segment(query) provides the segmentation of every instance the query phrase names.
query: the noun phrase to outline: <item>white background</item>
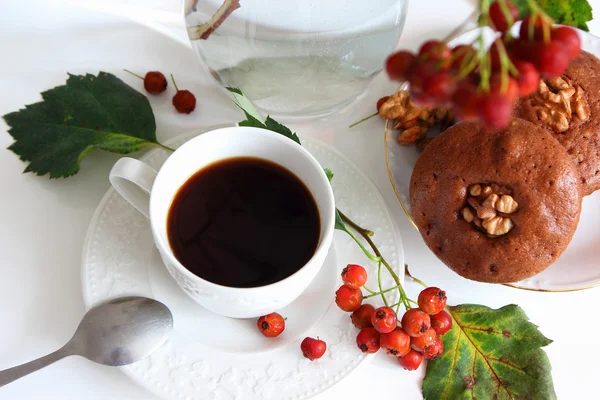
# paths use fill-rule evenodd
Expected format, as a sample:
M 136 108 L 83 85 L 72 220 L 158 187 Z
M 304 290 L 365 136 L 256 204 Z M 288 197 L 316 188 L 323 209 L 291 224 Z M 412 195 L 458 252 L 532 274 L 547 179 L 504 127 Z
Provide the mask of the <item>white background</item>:
M 84 312 L 80 286 L 80 257 L 84 234 L 95 207 L 108 188 L 107 174 L 117 156 L 97 153 L 89 158 L 78 175 L 69 179 L 52 181 L 29 174 L 21 175 L 24 165 L 12 152 L 0 149 L 0 370 L 54 351 L 69 339 Z M 116 73 L 132 85 L 141 83 L 121 73 L 120 67 L 142 72 L 155 69 L 174 73 L 180 86 L 191 89 L 200 100 L 197 109 L 191 116 L 180 116 L 168 107 L 156 115 L 159 140 L 164 140 L 193 127 L 240 121 L 240 113 L 205 73 L 189 49 L 150 29 L 113 14 L 87 10 L 60 0 L 4 0 L 0 4 L 0 116 L 39 100 L 39 91 L 64 83 L 67 73 L 96 73 L 99 69 Z M 331 143 L 365 170 L 383 193 L 400 227 L 407 260 L 413 273 L 429 283 L 446 288 L 451 304 L 476 303 L 497 307 L 512 303 L 521 305 L 546 336 L 555 341 L 546 350 L 552 363 L 555 386 L 559 398 L 593 398 L 597 384 L 600 347 L 595 342 L 600 326 L 597 308 L 600 301 L 600 289 L 568 293 L 537 293 L 467 281 L 452 273 L 429 252 L 418 234 L 407 222 L 390 186 L 385 168 L 382 121 L 374 119 L 351 131 L 344 128 L 359 117 L 371 113 L 378 98 L 393 91 L 394 85 L 381 75 L 365 97 L 333 117 L 304 125 L 302 132 Z M 0 400 L 56 399 L 67 400 L 157 400 L 154 396 L 132 382 L 117 369 L 100 366 L 74 356 L 0 389 Z M 318 396 L 318 400 L 344 398 L 390 398 L 419 399 L 423 370 L 410 373 L 399 368 L 391 358 L 379 354 L 369 365 L 362 365 L 346 380 Z M 412 0 L 400 47 L 415 49 L 424 39 L 444 37 L 473 10 L 473 2 L 462 0 Z M 150 0 L 142 3 L 159 9 L 178 10 L 178 0 Z M 0 148 L 7 148 L 13 142 L 2 120 L 0 124 Z M 600 19 L 590 24 L 591 32 L 600 36 Z M 151 99 L 154 106 L 170 102 L 169 96 Z M 413 298 L 418 292 L 417 286 L 408 286 Z M 593 0 L 596 11 L 600 12 L 600 1 Z

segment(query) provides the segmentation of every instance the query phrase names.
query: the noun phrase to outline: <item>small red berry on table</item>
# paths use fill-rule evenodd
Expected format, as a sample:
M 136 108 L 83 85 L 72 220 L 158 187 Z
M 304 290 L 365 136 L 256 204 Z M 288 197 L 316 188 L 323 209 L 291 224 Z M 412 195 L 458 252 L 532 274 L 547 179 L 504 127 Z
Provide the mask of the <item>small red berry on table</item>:
M 371 322 L 371 316 L 375 309 L 371 304 L 363 304 L 351 314 L 351 320 L 353 324 L 356 328 L 361 329 L 368 327 L 372 327 L 373 326 Z
M 412 349 L 405 355 L 397 358 L 400 365 L 405 369 L 410 371 L 418 369 L 418 368 L 422 362 L 423 358 L 423 354 Z
M 324 354 L 326 350 L 326 344 L 323 340 L 306 337 L 301 343 L 301 349 L 304 357 L 305 357 L 312 361 L 321 358 Z
M 429 287 L 420 292 L 418 299 L 418 304 L 420 309 L 424 312 L 430 315 L 437 314 L 443 310 L 446 305 L 447 299 L 446 292 L 436 287 Z
M 357 347 L 364 353 L 376 353 L 380 348 L 380 333 L 376 329 L 368 327 L 369 328 L 363 328 L 358 334 L 356 339 Z
M 344 284 L 349 287 L 354 289 L 358 289 L 366 283 L 367 279 L 367 275 L 366 270 L 362 266 L 354 264 L 349 264 L 343 269 L 341 274 Z
M 176 110 L 180 113 L 190 114 L 195 109 L 196 105 L 196 99 L 194 95 L 190 91 L 186 90 L 179 90 L 172 74 L 171 75 L 172 81 L 177 91 L 175 95 L 172 100 L 172 103 Z
M 441 336 L 448 332 L 452 327 L 452 319 L 449 313 L 444 310 L 439 313 L 431 316 L 431 328 L 435 331 L 437 335 Z
M 406 333 L 413 337 L 417 337 L 422 335 L 430 329 L 431 325 L 430 316 L 421 310 L 417 308 L 413 308 L 406 311 L 401 320 L 401 324 Z
M 389 307 L 385 306 L 377 309 L 372 313 L 371 318 L 371 322 L 373 326 L 378 332 L 383 333 L 388 333 L 393 331 L 397 326 L 397 316 L 394 310 Z
M 406 355 L 411 349 L 411 338 L 402 328 L 398 327 L 391 332 L 381 334 L 380 339 L 380 344 L 381 348 L 385 350 L 388 354 L 397 357 Z
M 131 71 L 125 69 L 123 70 L 143 80 L 144 87 L 146 91 L 152 94 L 159 94 L 165 91 L 168 85 L 167 79 L 161 72 L 157 71 L 153 71 L 147 72 L 145 76 L 143 77 Z
M 387 59 L 386 64 L 386 70 L 390 78 L 394 80 L 403 81 L 407 79 L 408 73 L 415 61 L 416 56 L 410 52 L 406 51 L 400 51 L 393 54 Z
M 276 313 L 272 313 L 261 317 L 257 320 L 257 326 L 259 330 L 264 336 L 269 337 L 277 337 L 284 331 L 285 327 L 285 320 L 280 314 Z
M 351 312 L 356 311 L 361 305 L 363 296 L 360 289 L 354 289 L 346 285 L 342 285 L 335 293 L 335 300 L 338 307 L 344 311 Z
M 420 336 L 411 338 L 411 346 L 414 350 L 418 351 L 423 352 L 429 347 L 435 344 L 436 340 L 438 337 L 434 330 L 430 328 L 425 333 Z

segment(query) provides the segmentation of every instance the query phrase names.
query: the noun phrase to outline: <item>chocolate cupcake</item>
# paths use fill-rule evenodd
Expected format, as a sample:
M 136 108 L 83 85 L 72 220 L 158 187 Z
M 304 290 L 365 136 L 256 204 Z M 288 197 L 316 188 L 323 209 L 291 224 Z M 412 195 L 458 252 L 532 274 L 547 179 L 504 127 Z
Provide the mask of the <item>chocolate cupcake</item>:
M 590 53 L 584 52 L 572 61 L 563 76 L 551 79 L 545 79 L 541 82 L 539 91 L 533 95 L 520 99 L 515 106 L 514 115 L 532 122 L 546 129 L 566 148 L 568 153 L 575 159 L 581 178 L 583 194 L 588 195 L 600 188 L 600 60 Z
M 450 128 L 432 141 L 420 156 L 413 171 L 410 184 L 410 201 L 413 218 L 428 247 L 446 264 L 457 273 L 469 279 L 485 282 L 504 283 L 520 281 L 544 270 L 562 254 L 574 234 L 580 215 L 582 194 L 579 174 L 576 165 L 563 147 L 545 130 L 527 121 L 516 119 L 504 130 L 490 133 L 474 122 L 461 122 Z

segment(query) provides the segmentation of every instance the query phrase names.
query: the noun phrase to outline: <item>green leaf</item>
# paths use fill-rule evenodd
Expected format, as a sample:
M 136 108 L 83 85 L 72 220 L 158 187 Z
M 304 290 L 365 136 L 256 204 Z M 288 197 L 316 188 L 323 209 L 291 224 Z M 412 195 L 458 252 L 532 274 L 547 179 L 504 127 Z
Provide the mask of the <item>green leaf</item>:
M 263 117 L 260 115 L 251 102 L 243 93 L 239 88 L 227 87 L 227 90 L 234 96 L 234 103 L 246 114 L 246 120 L 240 122 L 239 125 L 244 126 L 257 127 L 273 131 L 283 135 L 299 144 L 301 144 L 299 137 L 284 125 L 268 116 L 263 124 Z
M 331 182 L 334 176 L 334 174 L 331 169 L 327 168 L 324 168 L 324 171 L 329 181 L 330 182 Z
M 541 334 L 535 325 L 529 322 L 526 313 L 517 305 L 509 305 L 496 310 L 480 305 L 466 304 L 448 308 L 454 321 L 452 329 L 442 337 L 444 345 L 444 353 L 439 359 L 428 362 L 426 373 L 422 387 L 424 399 L 448 400 L 463 399 L 524 399 L 537 400 L 556 399 L 551 374 L 551 366 L 545 353 L 541 348 L 553 342 Z
M 335 222 L 334 229 L 340 230 L 345 232 L 349 232 L 347 227 L 340 215 L 337 209 L 336 208 L 335 218 Z
M 556 23 L 568 25 L 581 29 L 585 31 L 589 31 L 587 22 L 593 20 L 592 7 L 587 0 L 537 0 L 537 3 L 549 16 L 553 18 Z M 515 0 L 514 2 L 519 8 L 523 16 L 530 12 L 528 5 L 528 0 Z
M 297 143 L 301 145 L 300 140 L 296 133 L 293 133 L 290 129 L 285 126 L 274 120 L 268 115 L 265 122 L 267 129 L 272 131 L 277 132 L 293 140 Z
M 15 141 L 9 148 L 24 161 L 29 162 L 24 172 L 33 172 L 39 175 L 50 174 L 50 178 L 66 177 L 76 174 L 79 170 L 81 161 L 95 148 L 122 154 L 131 153 L 152 145 L 164 147 L 157 142 L 155 134 L 156 129 L 154 116 L 147 98 L 110 73 L 101 72 L 96 76 L 89 74 L 82 76 L 70 75 L 65 85 L 59 86 L 42 93 L 43 102 L 28 105 L 19 111 L 7 114 L 3 118 L 10 127 L 9 132 Z

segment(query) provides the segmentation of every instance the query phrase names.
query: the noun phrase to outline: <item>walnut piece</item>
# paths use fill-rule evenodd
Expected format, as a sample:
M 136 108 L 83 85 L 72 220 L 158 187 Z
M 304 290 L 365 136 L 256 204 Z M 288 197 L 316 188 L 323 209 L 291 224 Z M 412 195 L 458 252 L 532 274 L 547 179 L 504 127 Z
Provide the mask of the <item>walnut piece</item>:
M 512 229 L 514 225 L 510 217 L 506 215 L 515 213 L 518 209 L 518 204 L 510 194 L 508 189 L 494 184 L 483 185 L 479 184 L 475 184 L 468 188 L 467 206 L 462 209 L 462 216 L 465 221 L 469 223 L 473 223 L 476 227 L 486 232 L 488 236 L 495 237 L 503 235 L 507 233 Z M 498 215 L 498 212 L 502 213 L 503 215 Z
M 575 84 L 566 76 L 549 79 L 540 81 L 538 92 L 533 96 L 534 106 L 538 117 L 557 132 L 565 132 L 569 127 L 574 115 L 576 115 L 579 120 L 584 121 L 589 118 L 589 106 L 584 96 L 584 91 L 580 86 Z
M 503 213 L 507 214 L 511 214 L 517 211 L 518 207 L 518 205 L 516 201 L 511 197 L 513 196 L 506 195 L 502 195 L 502 196 L 499 200 L 495 205 L 496 210 Z
M 487 231 L 488 235 L 495 237 L 498 236 L 503 235 L 507 233 L 512 229 L 513 225 L 512 220 L 507 217 L 496 216 L 490 219 L 486 220 L 485 219 L 482 223 L 483 228 Z
M 398 142 L 403 145 L 406 145 L 418 142 L 421 150 L 430 142 L 423 139 L 425 139 L 430 128 L 437 123 L 444 121 L 452 117 L 447 109 L 437 108 L 431 109 L 418 106 L 411 101 L 409 91 L 402 90 L 395 93 L 385 102 L 381 106 L 379 110 L 379 116 L 385 119 L 394 120 L 394 128 L 401 131 L 398 136 Z

